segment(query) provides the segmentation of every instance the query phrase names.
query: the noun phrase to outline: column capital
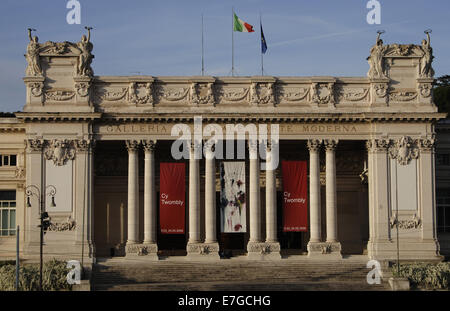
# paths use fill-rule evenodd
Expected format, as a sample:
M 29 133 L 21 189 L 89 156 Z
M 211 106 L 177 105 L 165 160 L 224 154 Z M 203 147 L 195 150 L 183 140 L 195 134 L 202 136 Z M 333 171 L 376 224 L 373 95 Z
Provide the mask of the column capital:
M 417 140 L 417 144 L 421 152 L 430 152 L 434 151 L 436 141 L 435 137 L 431 137 L 429 138 L 421 138 Z
M 128 152 L 134 152 L 138 151 L 140 143 L 140 141 L 136 140 L 126 140 L 126 147 L 128 150 Z
M 93 139 L 78 139 L 74 141 L 75 148 L 77 152 L 86 152 L 94 148 L 95 148 L 96 141 Z
M 311 139 L 307 141 L 307 146 L 310 152 L 315 152 L 319 151 L 323 141 L 320 139 Z
M 366 147 L 369 153 L 370 152 L 387 152 L 390 145 L 390 140 L 386 138 L 383 138 L 379 139 L 370 139 L 366 141 Z
M 156 145 L 157 141 L 155 140 L 142 140 L 142 144 L 145 151 L 148 152 L 152 152 L 156 149 Z
M 338 144 L 339 140 L 337 139 L 325 139 L 323 143 L 324 143 L 324 148 L 325 146 L 326 151 L 334 151 L 336 148 Z
M 43 150 L 44 144 L 44 140 L 40 138 L 36 138 L 32 139 L 28 139 L 26 140 L 26 144 L 28 152 L 42 152 Z

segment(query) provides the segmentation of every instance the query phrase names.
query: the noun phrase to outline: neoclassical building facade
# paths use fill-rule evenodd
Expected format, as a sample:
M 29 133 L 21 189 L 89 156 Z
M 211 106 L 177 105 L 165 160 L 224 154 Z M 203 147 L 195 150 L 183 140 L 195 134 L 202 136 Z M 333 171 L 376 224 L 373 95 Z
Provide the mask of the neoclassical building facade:
M 21 252 L 30 258 L 39 254 L 39 218 L 41 201 L 52 220 L 45 237 L 44 256 L 92 261 L 94 257 L 137 256 L 154 260 L 168 256 L 184 256 L 188 260 L 219 260 L 224 252 L 256 259 L 280 260 L 291 255 L 303 255 L 318 258 L 339 258 L 347 254 L 365 254 L 369 259 L 396 259 L 398 229 L 400 256 L 405 259 L 435 260 L 449 250 L 449 222 L 444 214 L 448 202 L 448 160 L 445 155 L 450 153 L 449 125 L 433 103 L 432 85 L 433 81 L 432 54 L 429 37 L 421 44 L 386 44 L 378 37 L 368 59 L 370 67 L 367 77 L 288 77 L 256 76 L 246 77 L 178 76 L 163 77 L 141 76 L 94 76 L 91 67 L 93 46 L 89 35 L 78 42 L 40 42 L 30 34 L 30 42 L 27 49 L 26 100 L 23 110 L 12 117 L 0 119 L 0 150 L 2 164 L 0 168 L 1 216 L 0 255 L 13 255 L 15 246 L 15 225 L 21 225 Z M 219 205 L 221 186 L 219 167 L 222 162 L 233 162 L 235 158 L 217 159 L 217 144 L 230 141 L 245 142 L 245 202 L 248 207 L 245 233 L 221 233 Z M 283 207 L 283 182 L 279 165 L 262 168 L 261 163 L 276 156 L 282 161 L 307 161 L 307 229 L 301 232 L 282 231 Z M 164 162 L 184 163 L 186 168 L 185 232 L 181 234 L 162 234 L 160 222 L 160 164 Z M 184 151 L 188 156 L 180 159 L 173 156 L 174 141 L 185 140 Z M 436 168 L 435 154 L 436 136 L 443 141 L 441 148 L 444 156 L 438 158 L 442 170 Z M 251 128 L 257 128 L 257 137 L 266 137 L 255 144 Z M 214 124 L 216 136 L 206 128 Z M 223 139 L 212 141 L 221 130 Z M 248 131 L 241 133 L 238 124 Z M 229 128 L 234 128 L 236 132 L 229 134 Z

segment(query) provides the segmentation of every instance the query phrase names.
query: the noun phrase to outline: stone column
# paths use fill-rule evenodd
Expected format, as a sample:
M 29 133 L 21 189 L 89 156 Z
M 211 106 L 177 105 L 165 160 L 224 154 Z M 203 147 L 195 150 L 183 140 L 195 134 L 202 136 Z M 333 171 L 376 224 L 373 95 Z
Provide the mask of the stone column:
M 25 223 L 26 229 L 24 233 L 26 246 L 24 249 L 27 255 L 39 255 L 40 235 L 39 231 L 40 219 L 40 208 L 38 196 L 35 196 L 40 194 L 34 188 L 30 187 L 26 189 L 26 196 L 30 190 L 34 195 L 29 196 L 30 198 L 31 207 L 26 207 L 26 219 Z M 43 181 L 42 171 L 43 169 L 43 154 L 44 140 L 39 138 L 26 139 L 26 163 L 27 167 L 26 172 L 26 186 L 34 185 L 38 187 L 40 192 Z
M 218 254 L 219 250 L 219 245 L 217 241 L 216 214 L 216 177 L 215 154 L 215 143 L 208 141 L 204 143 L 205 166 L 205 242 L 200 251 L 201 255 L 208 255 L 208 258 L 214 258 L 218 259 L 220 258 Z
M 258 154 L 258 140 L 249 140 L 248 142 L 250 167 L 249 180 L 250 184 L 249 197 L 250 219 L 250 235 L 247 247 L 248 257 L 250 259 L 261 259 L 264 246 L 261 235 L 261 217 L 260 194 L 260 166 Z
M 156 144 L 156 141 L 152 140 L 143 140 L 143 145 L 145 152 L 144 165 L 145 163 L 144 172 L 144 235 L 145 255 L 151 255 L 157 258 L 157 254 L 158 250 L 157 245 L 157 212 L 156 199 L 155 176 L 155 163 L 154 152 Z
M 249 195 L 250 215 L 250 242 L 261 242 L 261 218 L 260 195 L 260 166 L 258 154 L 258 148 L 257 141 L 249 141 L 248 148 L 249 146 L 250 178 L 250 191 Z
M 307 144 L 310 153 L 309 176 L 310 208 L 310 240 L 307 247 L 309 256 L 322 253 L 321 232 L 321 202 L 320 187 L 321 189 L 320 180 L 320 148 L 323 140 L 313 139 L 308 141 Z
M 385 259 L 385 253 L 382 252 L 382 249 L 393 248 L 390 238 L 389 209 L 390 211 L 389 186 L 389 168 L 388 155 L 389 139 L 371 139 L 366 142 L 366 146 L 368 151 L 368 163 L 369 207 L 369 226 L 368 257 L 371 259 Z
M 332 139 L 324 140 L 324 144 L 326 151 L 326 228 L 327 234 L 326 239 L 327 247 L 324 253 L 334 253 L 340 256 L 341 246 L 338 241 L 337 234 L 337 223 L 336 180 L 335 151 L 339 140 Z
M 201 150 L 201 145 L 197 142 L 193 142 L 189 145 L 190 147 L 189 172 L 189 237 L 187 247 L 187 251 L 188 255 L 195 255 L 200 253 L 201 242 L 200 239 L 200 184 L 199 161 L 199 157 L 196 153 L 198 154 L 198 150 Z
M 279 150 L 278 143 L 269 140 L 266 150 L 266 240 L 265 244 L 266 248 L 270 253 L 271 257 L 276 257 L 281 260 L 280 251 L 280 245 L 277 239 L 277 212 L 276 179 L 276 166 L 279 162 L 277 159 Z
M 139 244 L 139 181 L 138 158 L 138 153 L 140 142 L 135 140 L 127 140 L 126 145 L 129 154 L 128 173 L 128 235 L 126 247 L 126 254 L 128 255 L 133 254 L 138 252 L 135 244 Z

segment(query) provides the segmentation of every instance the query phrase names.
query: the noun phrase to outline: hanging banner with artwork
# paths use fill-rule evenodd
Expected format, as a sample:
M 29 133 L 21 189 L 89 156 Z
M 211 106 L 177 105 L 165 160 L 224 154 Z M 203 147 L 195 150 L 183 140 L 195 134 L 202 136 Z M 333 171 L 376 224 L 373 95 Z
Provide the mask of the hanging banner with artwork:
M 221 188 L 220 199 L 220 208 L 221 232 L 226 233 L 235 233 L 246 232 L 246 202 L 245 179 L 245 162 L 222 162 L 220 166 L 220 184 Z
M 282 161 L 283 200 L 282 204 L 283 208 L 283 232 L 300 232 L 307 231 L 308 222 L 307 221 L 308 216 L 307 209 L 307 161 Z
M 185 234 L 185 163 L 160 163 L 160 232 L 163 234 Z

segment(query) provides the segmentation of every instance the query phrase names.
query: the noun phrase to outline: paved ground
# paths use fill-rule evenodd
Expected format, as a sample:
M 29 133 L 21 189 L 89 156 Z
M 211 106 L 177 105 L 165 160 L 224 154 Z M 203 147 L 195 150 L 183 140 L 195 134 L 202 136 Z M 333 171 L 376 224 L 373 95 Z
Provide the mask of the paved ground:
M 153 262 L 145 261 L 145 257 L 138 257 L 132 260 L 120 258 L 98 260 L 93 271 L 93 290 L 122 290 L 157 291 L 161 290 L 176 291 L 184 291 L 205 290 L 240 291 L 244 290 L 255 291 L 314 290 L 345 290 L 354 291 L 391 290 L 386 281 L 379 285 L 369 285 L 365 279 L 370 269 L 366 268 L 367 256 L 353 256 L 340 260 L 317 261 L 304 256 L 290 256 L 289 258 L 274 262 L 266 261 L 250 261 L 241 256 L 216 262 L 196 262 L 188 261 L 183 257 L 171 257 L 170 259 Z

